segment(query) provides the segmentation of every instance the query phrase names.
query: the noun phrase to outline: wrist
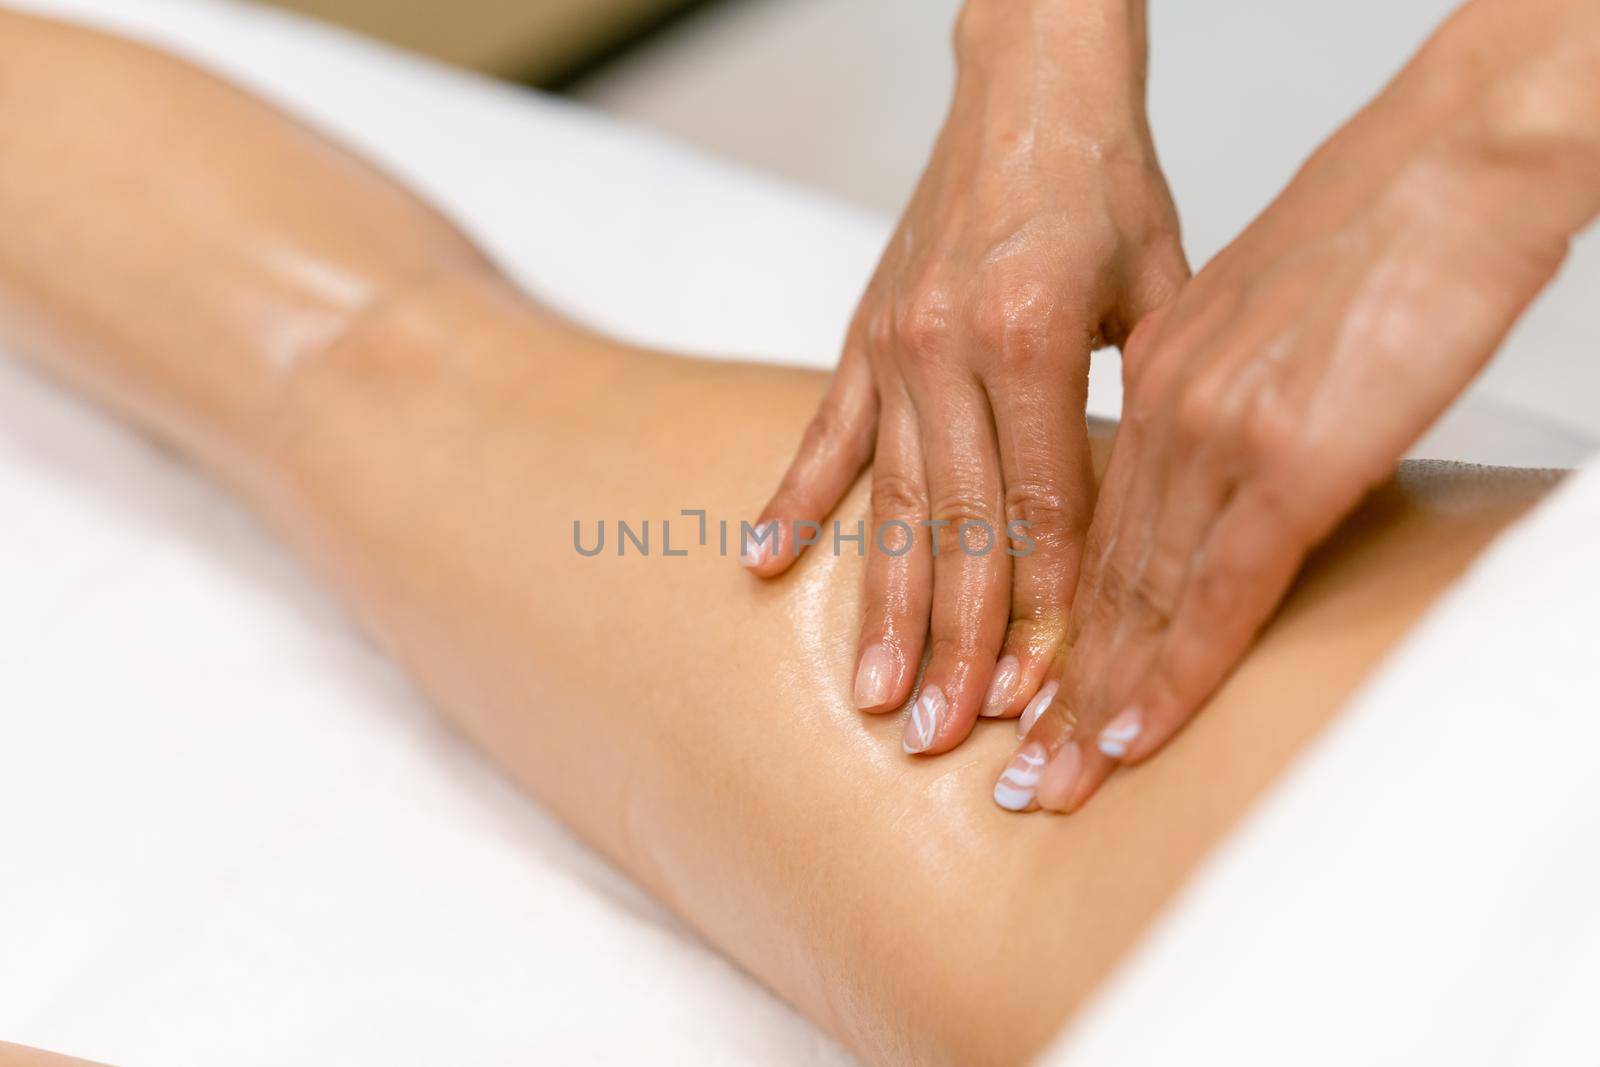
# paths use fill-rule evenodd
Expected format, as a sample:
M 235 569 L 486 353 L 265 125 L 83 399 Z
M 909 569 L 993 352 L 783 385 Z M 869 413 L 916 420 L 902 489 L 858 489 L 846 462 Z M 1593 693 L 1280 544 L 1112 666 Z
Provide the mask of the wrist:
M 1485 223 L 1502 226 L 1510 240 L 1564 241 L 1586 226 L 1600 208 L 1600 11 L 1583 0 L 1471 0 L 1434 35 L 1392 89 L 1427 118 L 1429 153 L 1464 175 L 1460 184 L 1477 189 Z
M 976 116 L 987 129 L 1008 136 L 1028 127 L 1034 135 L 1026 139 L 1037 153 L 1057 144 L 1064 152 L 1089 151 L 1099 158 L 1154 158 L 1145 110 L 1146 49 L 1144 0 L 967 0 L 955 30 L 955 47 L 958 75 L 951 121 L 970 121 Z
M 1142 102 L 1146 61 L 1146 0 L 966 0 L 958 17 L 953 36 L 958 69 L 962 76 L 990 76 L 1005 71 L 1045 72 L 1080 89 L 1095 85 L 1134 86 Z

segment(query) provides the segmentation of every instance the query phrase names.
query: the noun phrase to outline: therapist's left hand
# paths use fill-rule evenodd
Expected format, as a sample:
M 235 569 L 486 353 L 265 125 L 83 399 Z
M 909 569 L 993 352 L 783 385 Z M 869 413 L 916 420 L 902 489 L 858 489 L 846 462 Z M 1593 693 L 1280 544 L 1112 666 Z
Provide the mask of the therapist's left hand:
M 1066 643 L 1047 687 L 1020 723 L 1028 735 L 997 783 L 995 798 L 1003 807 L 1072 811 L 1083 804 L 1117 764 L 1145 760 L 1173 736 L 1232 669 L 1285 593 L 1303 561 L 1480 370 L 1523 310 L 1560 267 L 1570 237 L 1600 207 L 1600 108 L 1593 104 L 1591 55 L 1600 52 L 1600 17 L 1571 4 L 1594 48 L 1570 47 L 1576 30 L 1555 17 L 1542 29 L 1511 3 L 1485 3 L 1455 23 L 1383 96 L 1317 152 L 1273 205 L 1190 283 L 1175 302 L 1141 326 L 1125 351 L 1125 409 L 1087 540 Z M 1550 48 L 1550 59 L 1499 72 L 1440 62 L 1450 48 L 1472 50 L 1472 31 L 1501 50 Z

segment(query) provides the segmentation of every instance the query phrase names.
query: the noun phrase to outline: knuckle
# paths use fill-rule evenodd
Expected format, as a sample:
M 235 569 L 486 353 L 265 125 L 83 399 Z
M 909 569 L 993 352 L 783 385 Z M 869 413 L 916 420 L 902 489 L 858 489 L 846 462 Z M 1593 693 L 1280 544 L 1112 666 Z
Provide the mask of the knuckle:
M 946 557 L 961 553 L 986 557 L 993 563 L 1002 555 L 996 551 L 1005 532 L 997 519 L 995 508 L 976 493 L 958 491 L 934 500 L 931 515 L 933 523 L 932 534 L 940 556 Z
M 976 622 L 957 616 L 946 620 L 944 626 L 936 626 L 939 630 L 930 640 L 930 662 L 950 663 L 970 659 L 978 647 Z
M 1172 416 L 1172 429 L 1181 447 L 1190 451 L 1215 438 L 1225 430 L 1226 417 L 1225 406 L 1217 389 L 1198 382 L 1184 391 L 1175 406 Z
M 1244 447 L 1255 469 L 1265 471 L 1279 470 L 1292 459 L 1301 431 L 1301 417 L 1275 390 L 1260 394 L 1252 406 L 1244 427 Z
M 1069 547 L 1083 538 L 1087 515 L 1082 502 L 1063 492 L 1038 482 L 1025 481 L 1008 484 L 1005 491 L 1005 513 L 1008 527 L 1020 523 L 1035 543 L 1036 549 L 1058 551 Z
M 1297 487 L 1282 459 L 1273 462 L 1272 469 L 1261 471 L 1251 478 L 1248 487 L 1252 505 L 1278 537 L 1289 541 L 1309 544 L 1317 539 L 1317 523 L 1312 516 L 1303 487 Z M 1223 570 L 1231 572 L 1236 580 L 1242 580 L 1243 561 L 1237 558 L 1241 549 L 1236 548 L 1217 559 Z
M 1246 566 L 1232 551 L 1210 552 L 1189 580 L 1186 596 L 1191 599 L 1196 617 L 1209 620 L 1216 624 L 1234 617 L 1240 605 L 1243 583 L 1249 580 Z
M 824 404 L 812 416 L 808 422 L 802 435 L 802 451 L 806 453 L 814 453 L 831 450 L 837 447 L 847 435 L 847 421 L 832 404 Z
M 1211 619 L 1225 617 L 1231 613 L 1235 587 L 1231 578 L 1223 569 L 1213 566 L 1208 566 L 1195 575 L 1190 587 L 1189 595 L 1193 600 L 1196 613 L 1201 617 Z
M 951 530 L 965 523 L 984 523 L 994 527 L 996 518 L 995 509 L 977 492 L 961 489 L 957 489 L 941 495 L 932 502 L 932 519 L 942 524 L 948 523 Z
M 891 519 L 913 519 L 927 513 L 927 502 L 926 493 L 916 481 L 899 473 L 884 471 L 874 473 L 871 490 L 871 506 L 873 514 L 879 521 Z
M 1165 625 L 1174 616 L 1175 600 L 1165 582 L 1155 580 L 1160 569 L 1134 563 L 1119 555 L 1115 555 L 1108 561 L 1103 579 L 1105 606 L 1120 618 L 1128 616 L 1130 607 L 1147 618 L 1153 617 L 1158 626 Z
M 915 363 L 926 363 L 940 359 L 947 352 L 952 332 L 951 301 L 949 295 L 942 287 L 930 285 L 917 288 L 900 306 L 895 318 L 894 329 L 899 348 Z
M 1056 298 L 1050 287 L 1030 275 L 996 280 L 986 284 L 973 307 L 972 329 L 977 340 L 1005 366 L 1029 363 L 1044 353 L 1054 318 Z
M 1063 640 L 1068 624 L 1067 606 L 1063 598 L 1020 594 L 1013 592 L 1011 617 L 1007 627 L 1005 645 L 1012 649 L 1026 649 L 1036 654 L 1051 651 Z

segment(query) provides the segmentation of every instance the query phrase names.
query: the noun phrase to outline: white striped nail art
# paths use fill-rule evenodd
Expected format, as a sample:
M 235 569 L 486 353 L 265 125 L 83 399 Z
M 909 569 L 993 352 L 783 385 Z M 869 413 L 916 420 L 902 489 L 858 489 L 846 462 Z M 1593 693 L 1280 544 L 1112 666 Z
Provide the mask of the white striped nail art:
M 1143 725 L 1141 712 L 1136 708 L 1130 707 L 1119 713 L 1101 732 L 1098 739 L 1098 748 L 1104 755 L 1118 760 L 1125 756 L 1142 731 Z
M 1000 807 L 1013 811 L 1023 811 L 1033 803 L 1037 786 L 1041 778 L 1047 761 L 1046 750 L 1042 744 L 1036 741 L 1023 747 L 1013 758 L 1001 775 L 994 788 L 994 800 Z
M 948 700 L 938 685 L 930 685 L 925 687 L 912 706 L 903 741 L 904 750 L 909 753 L 920 753 L 932 746 L 948 709 Z

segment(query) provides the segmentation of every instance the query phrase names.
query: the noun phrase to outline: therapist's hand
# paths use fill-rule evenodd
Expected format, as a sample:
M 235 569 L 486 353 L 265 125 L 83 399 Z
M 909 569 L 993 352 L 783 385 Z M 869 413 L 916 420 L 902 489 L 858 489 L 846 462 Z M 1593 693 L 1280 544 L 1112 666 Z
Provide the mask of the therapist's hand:
M 931 628 L 931 658 L 904 737 L 907 751 L 937 753 L 961 743 L 978 714 L 1016 715 L 1037 687 L 1061 640 L 1094 495 L 1084 416 L 1090 349 L 1119 343 L 1147 313 L 1169 300 L 1187 276 L 1174 209 L 1152 146 L 1144 115 L 1144 24 L 1142 8 L 1125 0 L 970 0 L 955 34 L 959 76 L 952 107 L 929 164 L 855 316 L 832 386 L 760 523 L 776 522 L 777 545 L 750 551 L 745 564 L 761 576 L 777 575 L 793 562 L 814 522 L 825 520 L 868 459 L 873 462 L 865 608 L 853 697 L 868 712 L 898 709 L 910 694 Z M 832 549 L 831 529 L 813 551 Z
M 1305 557 L 1482 368 L 1515 320 L 1557 270 L 1572 234 L 1592 217 L 1600 200 L 1600 11 L 1591 2 L 1474 3 L 1443 29 L 1388 91 L 1317 152 L 1278 200 L 1190 283 L 1175 303 L 1141 327 L 1125 353 L 1126 406 L 1091 527 L 1067 644 L 1054 672 L 1062 683 L 1023 717 L 1029 735 L 995 790 L 1002 806 L 1075 810 L 1118 763 L 1141 761 L 1167 742 L 1230 671 L 1282 597 Z

